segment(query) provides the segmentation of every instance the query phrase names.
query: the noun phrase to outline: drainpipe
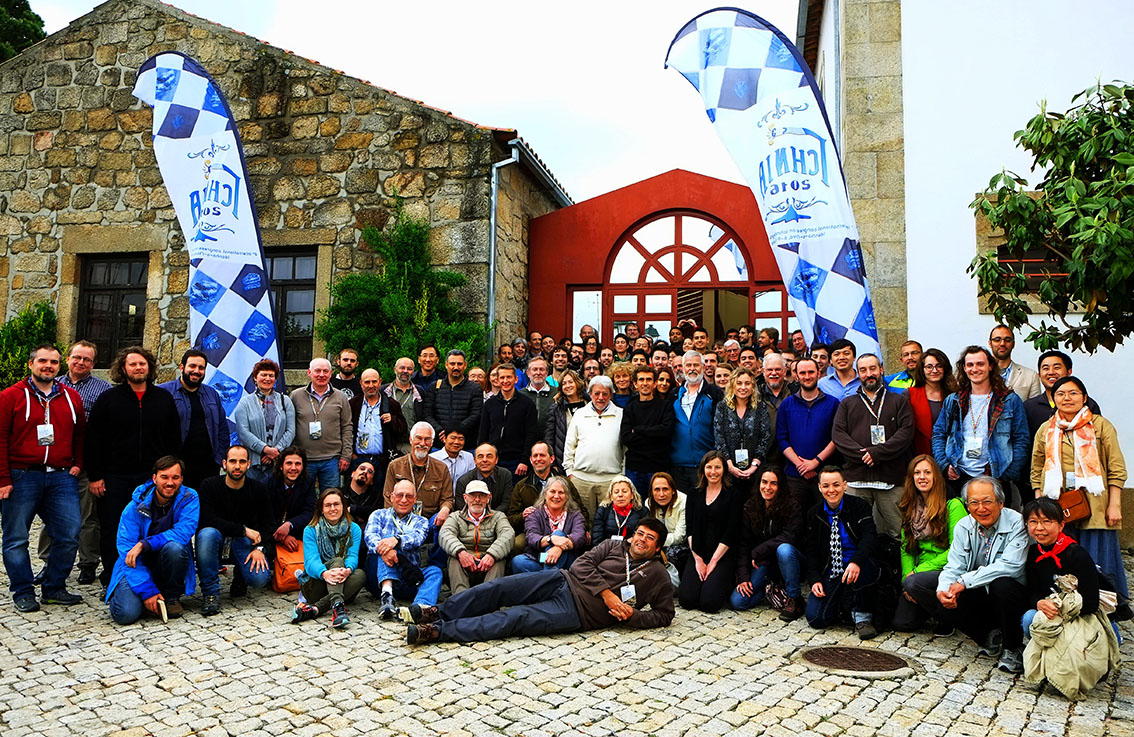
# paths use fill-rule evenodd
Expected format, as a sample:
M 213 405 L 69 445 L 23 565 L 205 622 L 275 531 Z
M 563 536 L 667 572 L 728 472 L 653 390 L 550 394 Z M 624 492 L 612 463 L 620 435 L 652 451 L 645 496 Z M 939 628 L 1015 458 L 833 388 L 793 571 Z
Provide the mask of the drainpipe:
M 520 161 L 520 153 L 516 145 L 511 145 L 511 156 L 492 165 L 491 176 L 490 229 L 487 320 L 489 327 L 489 344 L 488 348 L 489 358 L 493 355 L 495 343 L 495 330 L 496 308 L 495 304 L 496 280 L 497 245 L 497 214 L 499 186 L 499 170 L 506 166 Z

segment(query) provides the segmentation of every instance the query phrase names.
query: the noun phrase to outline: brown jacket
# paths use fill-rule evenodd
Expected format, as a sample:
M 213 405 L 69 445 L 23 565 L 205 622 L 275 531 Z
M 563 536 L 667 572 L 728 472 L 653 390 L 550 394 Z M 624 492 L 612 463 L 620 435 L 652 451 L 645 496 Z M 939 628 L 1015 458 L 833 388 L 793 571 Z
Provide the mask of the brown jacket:
M 564 573 L 577 607 L 583 631 L 616 625 L 620 622 L 611 615 L 601 593 L 609 589 L 618 595 L 626 582 L 626 561 L 629 554 L 629 541 L 608 540 L 599 544 L 576 560 Z M 660 558 L 656 557 L 643 565 L 638 561 L 630 560 L 631 575 L 630 581 L 636 588 L 635 613 L 624 623 L 637 630 L 668 626 L 674 618 L 673 592 L 674 587 Z
M 879 414 L 878 420 L 867 408 L 864 390 L 860 389 L 857 393 L 842 400 L 837 409 L 832 429 L 832 440 L 844 460 L 843 470 L 847 482 L 874 481 L 900 486 L 904 483 L 914 438 L 914 418 L 908 397 L 903 393 L 879 390 L 871 409 Z M 885 442 L 877 445 L 872 443 L 871 428 L 875 424 L 881 424 L 885 429 Z M 868 466 L 862 459 L 864 450 L 870 453 L 873 465 Z
M 426 459 L 426 466 L 423 478 L 421 471 L 416 471 L 416 479 L 411 467 L 412 453 L 391 461 L 387 470 L 383 492 L 384 507 L 391 507 L 391 493 L 395 484 L 402 480 L 411 480 L 417 488 L 417 499 L 422 505 L 421 514 L 428 519 L 438 512 L 442 506 L 452 511 L 454 502 L 453 485 L 447 466 L 439 460 L 430 457 Z

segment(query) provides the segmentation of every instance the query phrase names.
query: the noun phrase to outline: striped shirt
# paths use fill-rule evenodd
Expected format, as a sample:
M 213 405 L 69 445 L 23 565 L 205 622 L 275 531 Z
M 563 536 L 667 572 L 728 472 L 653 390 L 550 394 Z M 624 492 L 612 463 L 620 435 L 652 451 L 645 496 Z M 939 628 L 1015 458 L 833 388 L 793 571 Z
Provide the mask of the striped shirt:
M 64 373 L 59 382 L 66 386 L 75 390 L 80 395 L 85 413 L 88 419 L 92 407 L 99 396 L 106 390 L 111 388 L 111 383 L 90 374 L 77 382 L 72 381 L 69 373 Z

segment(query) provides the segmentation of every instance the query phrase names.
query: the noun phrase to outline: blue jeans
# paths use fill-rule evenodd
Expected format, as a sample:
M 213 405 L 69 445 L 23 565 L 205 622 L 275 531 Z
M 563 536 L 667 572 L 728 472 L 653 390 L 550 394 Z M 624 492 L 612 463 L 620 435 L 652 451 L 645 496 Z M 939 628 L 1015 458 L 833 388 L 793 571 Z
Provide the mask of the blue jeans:
M 308 474 L 315 478 L 319 492 L 329 488 L 342 488 L 341 472 L 339 470 L 339 459 L 335 457 L 330 459 L 308 462 L 307 467 Z
M 270 481 L 273 474 L 273 465 L 264 466 L 258 463 L 250 465 L 246 477 L 257 481 L 263 484 L 267 485 Z
M 782 543 L 776 549 L 777 566 L 784 581 L 787 595 L 793 598 L 800 597 L 800 571 L 802 564 L 802 554 L 790 543 Z M 732 609 L 742 611 L 750 609 L 757 605 L 765 597 L 765 588 L 774 566 L 766 563 L 753 570 L 750 580 L 753 591 L 752 595 L 746 596 L 734 590 L 730 596 L 730 605 Z
M 534 557 L 530 554 L 526 553 L 516 556 L 512 559 L 513 573 L 517 574 L 544 571 L 552 571 L 569 567 L 576 557 L 573 552 L 563 552 L 554 564 L 539 563 L 538 557 Z
M 153 581 L 166 601 L 177 600 L 185 590 L 185 580 L 189 565 L 191 548 L 175 542 L 168 542 L 159 551 L 143 554 L 142 559 L 153 577 Z M 143 600 L 130 586 L 124 577 L 117 584 L 108 601 L 109 611 L 114 622 L 121 625 L 131 624 L 139 619 L 145 611 Z
M 807 601 L 805 616 L 810 626 L 817 629 L 824 629 L 838 622 L 846 599 L 849 599 L 850 607 L 855 623 L 872 621 L 875 598 L 875 585 L 881 575 L 878 569 L 872 562 L 867 562 L 861 566 L 858 579 L 852 584 L 843 583 L 840 576 L 825 575 L 823 583 L 825 596 L 821 597 L 811 594 Z
M 634 486 L 644 501 L 650 497 L 650 489 L 649 484 L 653 473 L 644 471 L 632 470 L 627 469 L 625 474 Z
M 402 581 L 398 569 L 387 565 L 380 555 L 373 553 L 366 558 L 367 589 L 376 596 L 380 595 L 382 582 L 389 580 L 393 582 L 393 593 L 396 599 L 412 599 L 413 603 L 423 606 L 433 606 L 437 604 L 442 585 L 443 571 L 440 567 L 429 565 L 421 570 L 425 580 L 416 588 Z
M 208 527 L 198 531 L 196 537 L 197 572 L 200 579 L 202 594 L 207 595 L 219 595 L 220 591 L 219 571 L 224 538 L 218 529 Z M 262 571 L 252 571 L 250 562 L 244 562 L 254 547 L 246 537 L 232 538 L 230 559 L 234 564 L 234 578 L 241 578 L 252 588 L 265 588 L 271 580 L 271 567 Z
M 565 577 L 558 570 L 505 577 L 477 585 L 451 597 L 440 608 L 440 620 L 438 624 L 441 641 L 475 642 L 521 635 L 528 636 L 580 631 L 582 627 L 577 608 Z
M 10 590 L 16 600 L 35 595 L 28 542 L 30 526 L 34 516 L 38 513 L 53 541 L 47 561 L 42 591 L 46 594 L 62 590 L 73 565 L 77 551 L 81 517 L 77 479 L 66 472 L 60 471 L 51 472 L 11 469 L 12 490 L 6 499 L 0 501 L 0 524 L 2 528 L 2 559 L 10 581 Z

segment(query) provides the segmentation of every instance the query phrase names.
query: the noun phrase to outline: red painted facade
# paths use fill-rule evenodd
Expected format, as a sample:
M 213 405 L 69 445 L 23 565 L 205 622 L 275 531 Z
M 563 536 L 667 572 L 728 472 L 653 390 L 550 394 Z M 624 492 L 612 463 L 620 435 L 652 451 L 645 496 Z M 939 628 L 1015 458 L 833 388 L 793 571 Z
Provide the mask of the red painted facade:
M 703 289 L 748 287 L 750 293 L 784 288 L 753 196 L 749 187 L 681 170 L 673 170 L 535 219 L 531 222 L 529 268 L 529 327 L 562 336 L 570 331 L 572 292 L 578 289 L 603 290 L 603 342 L 610 340 L 611 312 L 608 279 L 615 249 L 641 224 L 663 214 L 676 212 L 697 215 L 725 226 L 732 233 L 746 260 L 749 278 L 747 283 L 688 282 L 681 287 Z M 650 292 L 651 284 L 639 283 L 637 291 Z M 749 322 L 755 316 L 749 299 Z

